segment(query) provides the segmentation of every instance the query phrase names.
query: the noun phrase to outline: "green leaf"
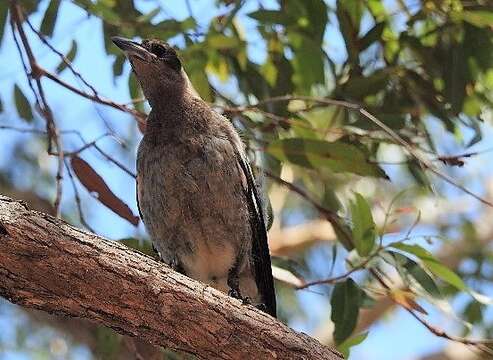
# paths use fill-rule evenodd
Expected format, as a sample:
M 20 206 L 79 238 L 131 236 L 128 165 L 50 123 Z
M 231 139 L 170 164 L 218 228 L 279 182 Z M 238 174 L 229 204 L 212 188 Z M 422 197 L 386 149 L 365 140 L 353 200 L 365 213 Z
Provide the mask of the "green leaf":
M 51 0 L 49 5 L 44 15 L 40 28 L 40 32 L 45 35 L 51 37 L 53 34 L 54 28 L 55 26 L 61 0 Z
M 288 17 L 282 11 L 274 10 L 257 10 L 246 15 L 262 23 L 271 24 L 285 24 L 289 22 Z
M 91 334 L 94 338 L 95 342 L 95 352 L 101 359 L 116 360 L 118 357 L 118 352 L 121 351 L 121 347 L 122 337 L 115 333 L 112 329 L 101 326 L 95 328 Z
M 359 41 L 358 36 L 363 9 L 362 2 L 358 0 L 337 0 L 337 9 L 336 13 L 339 24 L 340 30 L 345 42 L 348 55 L 349 62 L 354 65 L 359 64 Z
M 323 196 L 322 201 L 322 205 L 326 208 L 331 210 L 335 212 L 339 211 L 341 207 L 341 203 L 338 198 L 335 191 L 334 190 L 333 184 L 325 184 Z
M 331 223 L 333 227 L 335 233 L 338 240 L 348 252 L 355 248 L 354 247 L 351 232 L 351 230 L 347 224 L 345 224 L 341 221 L 339 221 Z
M 4 1 L 0 2 L 0 45 L 2 41 L 6 23 L 8 11 L 8 3 L 7 1 Z
M 241 43 L 240 39 L 233 37 L 226 36 L 221 34 L 216 34 L 209 36 L 207 39 L 207 45 L 212 48 L 217 50 L 228 49 L 237 48 Z
M 266 151 L 280 160 L 285 161 L 308 168 L 316 168 L 325 167 L 336 173 L 347 172 L 357 174 L 363 176 L 368 176 L 388 178 L 384 171 L 377 165 L 369 162 L 364 152 L 354 145 L 341 142 L 328 142 L 323 140 L 296 138 L 290 138 L 272 142 L 267 147 Z
M 131 100 L 135 100 L 143 98 L 143 93 L 135 75 L 132 71 L 129 76 L 128 83 L 129 93 Z M 139 101 L 134 103 L 135 108 L 140 112 L 144 112 L 144 103 L 143 101 Z
M 454 272 L 444 265 L 437 259 L 428 251 L 420 246 L 415 244 L 411 245 L 401 243 L 397 243 L 392 245 L 393 247 L 412 254 L 416 256 L 423 261 L 423 263 L 428 270 L 432 273 L 459 290 L 464 291 L 468 291 L 468 288 L 460 277 Z
M 350 78 L 344 86 L 344 93 L 352 98 L 357 99 L 362 99 L 366 96 L 375 94 L 384 89 L 387 85 L 392 74 L 395 70 L 392 68 L 385 68 L 387 69 L 378 70 L 368 76 L 354 77 Z
M 478 324 L 483 322 L 483 308 L 481 304 L 476 301 L 472 300 L 470 300 L 468 304 L 465 308 L 463 312 L 464 317 L 467 322 L 474 324 Z
M 164 40 L 174 36 L 181 33 L 185 32 L 196 27 L 196 23 L 194 19 L 189 17 L 182 21 L 178 21 L 173 19 L 167 19 L 160 22 L 154 25 L 148 27 L 148 31 L 144 35 L 148 37 L 156 37 L 159 33 L 159 38 Z
M 126 58 L 123 54 L 118 54 L 120 55 L 117 55 L 113 63 L 112 70 L 113 68 L 113 75 L 116 77 L 122 75 L 123 71 L 123 68 Z
M 365 332 L 354 336 L 347 339 L 337 346 L 337 350 L 345 357 L 343 358 L 349 359 L 351 346 L 352 347 L 356 346 L 362 343 L 367 337 L 369 333 L 370 332 Z
M 413 260 L 399 253 L 393 252 L 389 252 L 394 258 L 397 264 L 399 264 L 401 270 L 405 270 L 406 274 L 400 274 L 404 276 L 407 274 L 412 277 L 423 289 L 436 298 L 441 298 L 442 296 L 438 287 L 433 278 L 424 270 L 422 266 Z
M 136 19 L 137 24 L 138 23 L 146 23 L 150 22 L 153 18 L 159 14 L 161 10 L 159 6 L 148 13 L 140 16 Z
M 334 339 L 336 344 L 340 344 L 351 335 L 356 325 L 359 313 L 359 308 L 361 293 L 362 292 L 356 283 L 350 278 L 343 282 L 335 284 L 331 299 L 331 319 L 334 323 L 335 327 L 334 334 Z
M 31 122 L 33 119 L 33 115 L 30 104 L 27 98 L 17 84 L 15 84 L 14 89 L 14 98 L 18 114 L 22 118 L 28 122 Z
M 421 259 L 433 258 L 433 255 L 427 250 L 422 247 L 422 246 L 414 244 L 406 244 L 401 242 L 397 242 L 392 244 L 391 247 L 401 250 L 408 253 L 412 254 Z
M 72 43 L 70 48 L 68 52 L 65 56 L 67 60 L 71 63 L 74 59 L 77 53 L 77 44 L 74 39 L 73 41 L 72 39 Z M 61 72 L 67 67 L 67 63 L 66 62 L 62 60 L 56 69 L 56 73 L 60 73 Z
M 323 52 L 319 44 L 312 39 L 297 32 L 290 32 L 288 35 L 289 42 L 294 53 L 292 64 L 295 71 L 292 78 L 293 81 L 297 86 L 300 91 L 308 93 L 313 85 L 318 84 L 324 84 L 325 80 L 323 58 L 324 57 Z
M 467 291 L 468 289 L 463 281 L 457 274 L 441 263 L 436 259 L 430 259 L 428 260 L 423 260 L 424 263 L 429 270 L 434 274 L 439 277 L 443 280 L 456 288 L 461 291 Z
M 462 19 L 467 22 L 468 22 L 473 25 L 479 27 L 484 27 L 491 28 L 491 27 L 493 23 L 493 12 L 491 11 L 484 11 L 478 10 L 476 11 L 463 11 L 461 14 Z
M 439 289 L 437 285 L 431 276 L 425 271 L 423 269 L 419 264 L 408 258 L 408 262 L 405 264 L 405 268 L 409 273 L 423 288 L 423 289 L 436 298 L 441 298 L 442 296 Z
M 184 58 L 186 66 L 186 70 L 190 80 L 194 88 L 205 101 L 212 101 L 213 99 L 211 88 L 209 82 L 205 68 L 207 63 L 207 58 L 202 47 L 198 49 L 184 53 Z
M 371 212 L 370 206 L 364 197 L 360 193 L 355 193 L 355 201 L 350 201 L 350 207 L 353 225 L 352 230 L 354 244 L 357 251 L 360 256 L 364 257 L 369 255 L 374 247 L 376 235 L 376 227 Z

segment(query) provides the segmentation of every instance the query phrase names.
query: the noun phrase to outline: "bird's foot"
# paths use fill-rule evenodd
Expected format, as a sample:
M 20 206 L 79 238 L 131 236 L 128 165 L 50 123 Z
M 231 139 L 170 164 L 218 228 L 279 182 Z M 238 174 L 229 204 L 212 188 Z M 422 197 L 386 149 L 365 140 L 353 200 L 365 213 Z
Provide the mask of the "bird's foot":
M 267 306 L 263 303 L 258 303 L 260 304 L 256 304 L 255 307 L 260 310 L 264 312 L 267 312 Z
M 249 304 L 251 304 L 251 301 L 249 297 L 243 297 L 240 292 L 239 289 L 235 289 L 231 288 L 228 293 L 228 295 L 234 298 L 241 300 L 244 305 Z
M 186 275 L 185 269 L 183 267 L 181 263 L 177 258 L 173 258 L 173 259 L 170 264 L 170 267 L 175 271 L 180 273 L 184 275 Z
M 163 260 L 161 254 L 154 245 L 155 244 L 152 244 L 152 248 L 154 252 L 155 253 L 154 258 L 156 258 L 160 261 L 163 262 Z

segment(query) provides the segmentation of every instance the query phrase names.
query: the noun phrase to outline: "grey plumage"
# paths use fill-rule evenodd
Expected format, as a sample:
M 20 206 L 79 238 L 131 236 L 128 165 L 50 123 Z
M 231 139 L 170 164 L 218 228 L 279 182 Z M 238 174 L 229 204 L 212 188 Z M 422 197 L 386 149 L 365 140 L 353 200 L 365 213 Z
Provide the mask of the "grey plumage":
M 269 314 L 276 316 L 276 305 L 267 238 L 261 202 L 251 170 L 245 157 L 243 145 L 236 131 L 228 120 L 211 109 L 193 90 L 175 52 L 166 44 L 153 40 L 139 44 L 116 37 L 114 43 L 126 52 L 152 110 L 147 120 L 146 131 L 138 150 L 137 165 L 137 193 L 140 213 L 155 247 L 164 261 L 183 273 L 236 297 L 247 298 L 254 304 L 262 306 Z

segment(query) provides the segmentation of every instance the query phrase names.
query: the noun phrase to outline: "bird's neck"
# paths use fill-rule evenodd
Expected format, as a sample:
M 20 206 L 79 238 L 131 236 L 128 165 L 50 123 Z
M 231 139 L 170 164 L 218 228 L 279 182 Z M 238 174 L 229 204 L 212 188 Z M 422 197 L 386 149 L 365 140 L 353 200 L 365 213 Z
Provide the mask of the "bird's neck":
M 174 94 L 169 94 L 166 96 L 162 96 L 157 102 L 157 100 L 150 102 L 152 109 L 151 113 L 148 117 L 146 127 L 146 134 L 169 133 L 172 129 L 174 133 L 180 129 L 187 126 L 188 122 L 193 121 L 190 117 L 193 112 L 193 104 L 195 97 L 191 93 Z

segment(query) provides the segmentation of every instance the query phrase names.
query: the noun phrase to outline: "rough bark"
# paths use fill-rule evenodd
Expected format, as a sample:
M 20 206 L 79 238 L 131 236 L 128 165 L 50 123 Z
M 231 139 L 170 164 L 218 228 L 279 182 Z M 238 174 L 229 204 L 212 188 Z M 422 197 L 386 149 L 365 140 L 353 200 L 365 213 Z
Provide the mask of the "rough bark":
M 200 358 L 229 359 L 341 359 L 337 353 L 304 334 L 296 332 L 269 316 L 205 285 L 173 271 L 163 264 L 125 246 L 73 227 L 62 221 L 45 214 L 30 210 L 22 203 L 0 196 L 0 295 L 12 302 L 30 308 L 34 308 L 53 313 L 85 318 L 112 328 L 121 333 L 137 337 L 157 345 L 193 354 Z

